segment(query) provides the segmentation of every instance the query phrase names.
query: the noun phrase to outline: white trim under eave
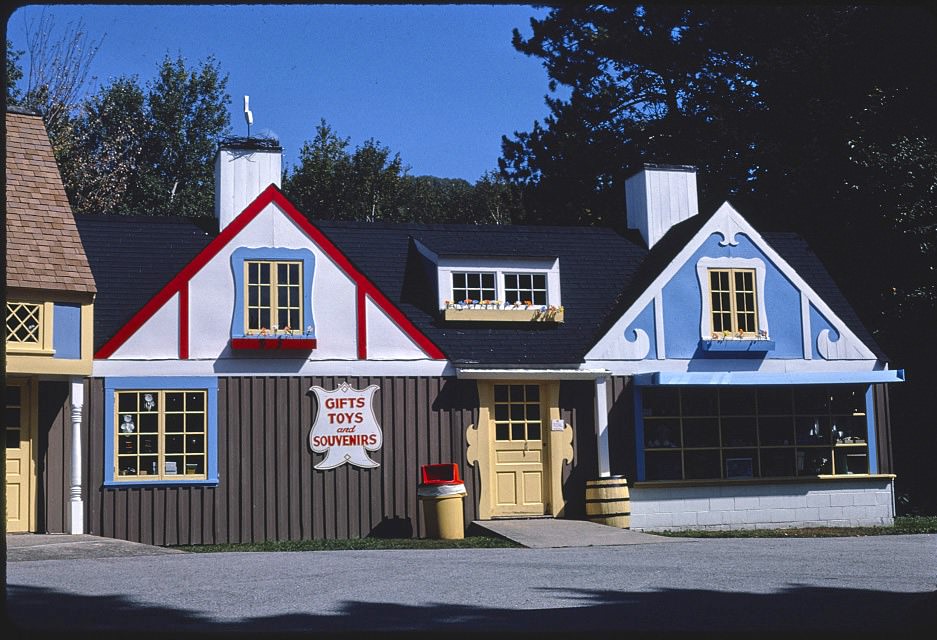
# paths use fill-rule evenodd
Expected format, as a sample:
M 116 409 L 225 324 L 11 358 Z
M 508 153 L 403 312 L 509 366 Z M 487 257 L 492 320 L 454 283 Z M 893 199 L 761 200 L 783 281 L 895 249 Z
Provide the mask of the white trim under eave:
M 455 374 L 455 368 L 446 360 L 390 360 L 386 361 L 372 360 L 326 360 L 306 361 L 298 365 L 295 359 L 282 358 L 239 358 L 216 360 L 94 360 L 92 377 L 159 376 L 366 376 L 388 376 L 449 377 Z
M 585 370 L 565 369 L 479 369 L 456 368 L 456 376 L 460 379 L 477 379 L 514 380 L 581 380 L 585 379 L 592 380 L 609 376 L 610 372 L 604 369 L 591 369 Z

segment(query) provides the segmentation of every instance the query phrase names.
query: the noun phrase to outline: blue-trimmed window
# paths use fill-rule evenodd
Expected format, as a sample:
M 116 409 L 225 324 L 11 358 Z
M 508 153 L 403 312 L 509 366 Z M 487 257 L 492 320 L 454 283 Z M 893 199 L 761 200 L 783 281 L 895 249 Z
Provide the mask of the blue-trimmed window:
M 738 386 L 656 386 L 636 387 L 637 476 L 639 481 L 695 480 L 743 480 L 747 478 L 779 478 L 863 475 L 877 472 L 871 389 L 868 385 L 818 385 Z
M 105 486 L 120 486 L 131 484 L 218 484 L 217 439 L 217 377 L 129 377 L 124 378 L 106 378 L 105 383 Z
M 315 324 L 312 311 L 311 292 L 315 261 L 312 252 L 307 249 L 259 248 L 239 248 L 233 252 L 231 262 L 235 285 L 235 301 L 231 329 L 231 338 L 237 340 L 272 337 L 309 340 L 315 338 Z

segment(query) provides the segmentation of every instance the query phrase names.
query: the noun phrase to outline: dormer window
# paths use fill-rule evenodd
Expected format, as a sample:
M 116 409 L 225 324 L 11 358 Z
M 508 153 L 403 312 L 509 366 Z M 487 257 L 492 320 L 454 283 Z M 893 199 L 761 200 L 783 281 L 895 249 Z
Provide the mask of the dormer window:
M 491 301 L 498 299 L 495 283 L 496 274 L 491 272 L 452 272 L 452 301 L 461 302 L 466 300 Z
M 535 305 L 548 305 L 547 281 L 546 274 L 524 273 L 506 273 L 505 277 L 505 290 L 504 299 L 506 303 L 513 304 L 520 302 L 530 301 Z
M 557 258 L 505 258 L 481 261 L 475 258 L 452 257 L 447 259 L 440 257 L 438 263 L 438 303 L 443 319 L 453 321 L 534 321 L 563 322 L 564 316 L 560 294 L 559 263 Z

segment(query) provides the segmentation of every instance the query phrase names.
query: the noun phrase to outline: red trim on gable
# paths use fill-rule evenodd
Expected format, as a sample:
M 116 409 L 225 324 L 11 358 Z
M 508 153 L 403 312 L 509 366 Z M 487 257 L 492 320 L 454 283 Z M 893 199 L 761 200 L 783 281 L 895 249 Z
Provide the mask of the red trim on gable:
M 367 359 L 367 344 L 366 303 L 364 287 L 359 283 L 356 287 L 356 308 L 357 330 L 357 357 L 362 360 Z
M 300 213 L 275 185 L 271 184 L 259 195 L 192 260 L 95 353 L 95 359 L 106 359 L 112 355 L 160 308 L 174 295 L 180 292 L 193 276 L 214 257 L 270 203 L 275 203 L 295 223 L 347 274 L 355 281 L 360 296 L 366 293 L 432 359 L 443 359 L 447 356 L 425 335 L 359 271 L 355 268 L 345 255 L 316 227 Z M 364 343 L 359 335 L 359 357 Z
M 189 356 L 189 283 L 187 282 L 181 286 L 179 294 L 179 334 L 178 338 L 179 344 L 179 359 L 187 360 Z

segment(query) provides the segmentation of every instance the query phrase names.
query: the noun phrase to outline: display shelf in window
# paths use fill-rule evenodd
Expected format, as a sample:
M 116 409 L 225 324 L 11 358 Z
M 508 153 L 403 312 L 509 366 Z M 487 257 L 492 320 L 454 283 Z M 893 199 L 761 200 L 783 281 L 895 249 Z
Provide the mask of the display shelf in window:
M 690 480 L 735 480 L 747 478 L 780 479 L 868 474 L 870 468 L 864 390 L 850 386 L 835 387 L 813 386 L 809 387 L 768 387 L 717 389 L 695 387 L 646 389 L 642 391 L 640 442 L 644 463 L 641 481 Z
M 105 464 L 111 469 L 105 477 L 105 485 L 190 483 L 217 484 L 217 380 L 212 378 L 114 378 L 105 381 L 109 417 L 108 421 L 109 445 L 105 450 Z M 159 388 L 164 382 L 174 386 L 168 388 Z

